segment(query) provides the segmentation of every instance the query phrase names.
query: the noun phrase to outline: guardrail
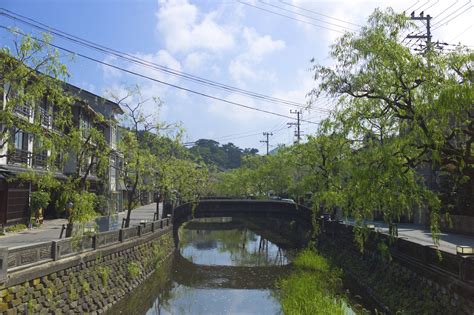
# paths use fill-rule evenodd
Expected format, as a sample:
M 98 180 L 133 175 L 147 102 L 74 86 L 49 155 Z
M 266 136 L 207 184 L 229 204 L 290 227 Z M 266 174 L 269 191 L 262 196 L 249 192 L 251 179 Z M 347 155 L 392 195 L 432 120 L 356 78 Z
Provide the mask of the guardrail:
M 7 277 L 7 273 L 25 269 L 27 268 L 73 256 L 77 254 L 102 248 L 124 242 L 144 236 L 169 226 L 171 222 L 170 218 L 150 222 L 142 223 L 140 225 L 122 229 L 104 232 L 100 232 L 92 235 L 85 235 L 79 238 L 70 238 L 47 242 L 39 243 L 11 248 L 0 248 L 0 283 L 4 282 Z

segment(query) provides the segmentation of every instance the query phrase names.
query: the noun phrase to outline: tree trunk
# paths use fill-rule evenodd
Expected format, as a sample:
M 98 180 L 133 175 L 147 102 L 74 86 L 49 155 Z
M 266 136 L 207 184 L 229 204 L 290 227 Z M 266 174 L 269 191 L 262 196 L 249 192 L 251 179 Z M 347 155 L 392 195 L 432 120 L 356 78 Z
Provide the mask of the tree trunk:
M 73 227 L 73 223 L 68 223 L 66 227 L 66 233 L 65 237 L 68 238 L 68 237 L 72 237 Z

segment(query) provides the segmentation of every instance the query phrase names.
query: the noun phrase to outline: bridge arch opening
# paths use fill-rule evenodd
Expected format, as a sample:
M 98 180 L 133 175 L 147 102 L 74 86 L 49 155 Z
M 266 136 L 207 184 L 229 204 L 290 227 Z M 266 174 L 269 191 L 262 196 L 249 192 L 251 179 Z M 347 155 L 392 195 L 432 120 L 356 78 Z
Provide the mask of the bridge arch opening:
M 292 247 L 305 247 L 313 235 L 312 216 L 312 211 L 308 208 L 304 206 L 284 201 L 274 200 L 220 199 L 210 199 L 206 200 L 202 200 L 197 203 L 190 203 L 184 204 L 174 209 L 172 217 L 174 239 L 176 248 L 179 246 L 179 229 L 184 223 L 189 222 L 188 225 L 200 225 L 192 219 L 209 218 L 229 218 L 232 220 L 227 223 L 227 227 L 231 228 L 243 220 L 254 223 L 263 230 L 272 231 L 280 235 L 282 238 L 290 241 Z M 216 226 L 223 229 L 224 225 Z M 206 227 L 211 227 L 208 222 Z

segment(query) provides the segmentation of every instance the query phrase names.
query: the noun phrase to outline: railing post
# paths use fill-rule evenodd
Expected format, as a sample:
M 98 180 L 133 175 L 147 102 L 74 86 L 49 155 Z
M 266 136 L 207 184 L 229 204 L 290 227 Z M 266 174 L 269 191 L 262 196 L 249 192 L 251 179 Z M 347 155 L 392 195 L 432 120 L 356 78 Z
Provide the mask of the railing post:
M 474 258 L 472 257 L 462 257 L 461 255 L 459 262 L 459 275 L 458 275 L 460 280 L 465 282 L 470 281 L 474 279 L 474 277 L 471 271 L 474 268 L 470 266 L 470 265 L 474 264 Z
M 142 234 L 142 230 L 143 226 L 141 225 L 139 225 L 138 228 L 138 236 L 139 238 Z
M 97 234 L 94 234 L 92 237 L 92 249 L 95 250 L 97 249 Z
M 52 241 L 52 257 L 54 261 L 58 260 L 60 257 L 60 246 L 57 241 Z
M 160 229 L 163 229 L 163 220 L 164 219 L 160 220 Z
M 151 224 L 151 228 L 152 234 L 155 230 L 155 222 L 152 222 Z
M 0 248 L 0 284 L 5 282 L 7 279 L 8 258 L 8 249 L 7 247 L 4 247 Z
M 122 242 L 124 241 L 123 233 L 123 229 L 120 229 L 119 232 L 119 241 Z

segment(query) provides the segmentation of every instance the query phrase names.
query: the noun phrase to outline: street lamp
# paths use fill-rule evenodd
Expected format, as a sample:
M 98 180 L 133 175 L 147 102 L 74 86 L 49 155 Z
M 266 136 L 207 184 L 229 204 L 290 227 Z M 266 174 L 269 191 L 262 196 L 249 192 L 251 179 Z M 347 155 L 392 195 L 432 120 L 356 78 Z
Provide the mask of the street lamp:
M 474 255 L 474 247 L 470 246 L 467 246 L 459 245 L 460 246 L 456 246 L 456 251 L 458 255 Z

